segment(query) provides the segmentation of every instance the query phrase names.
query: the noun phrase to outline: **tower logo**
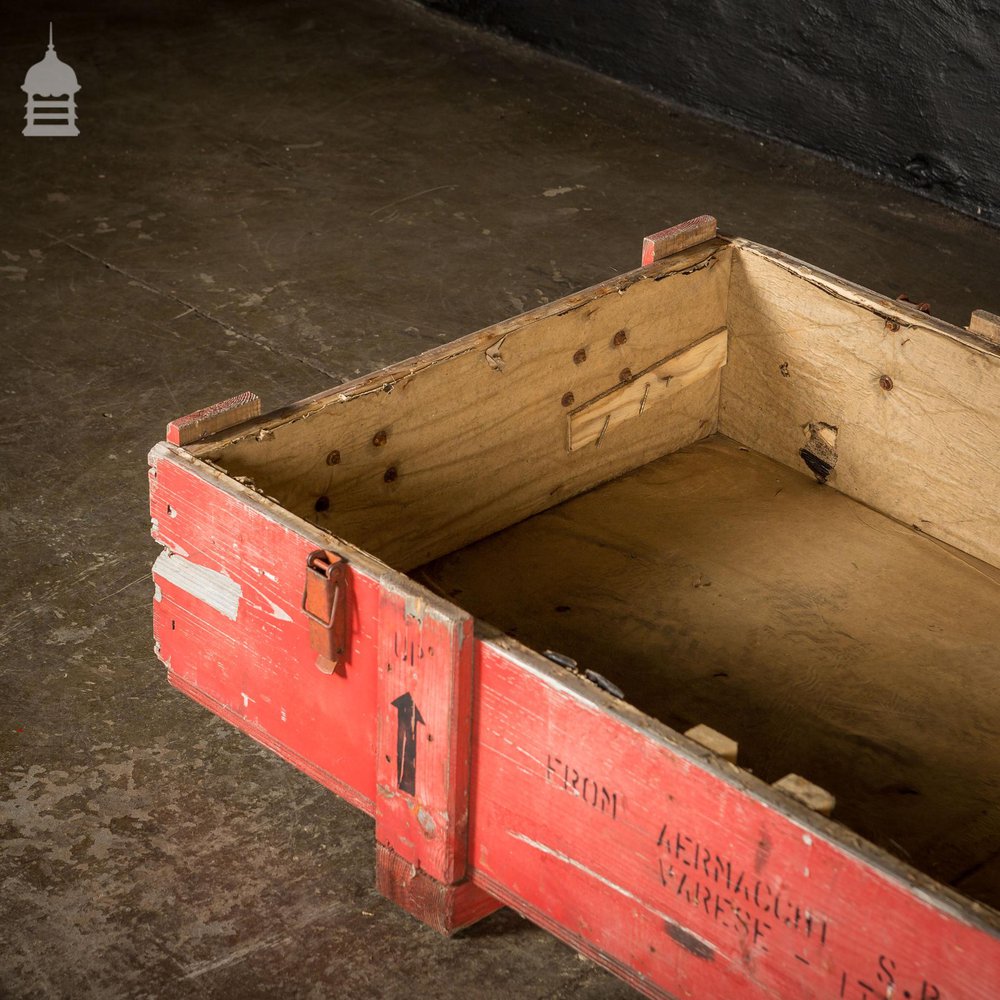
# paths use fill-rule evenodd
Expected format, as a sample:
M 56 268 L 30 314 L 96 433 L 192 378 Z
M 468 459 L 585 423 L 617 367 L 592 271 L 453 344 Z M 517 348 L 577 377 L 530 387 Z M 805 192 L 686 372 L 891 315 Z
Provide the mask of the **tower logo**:
M 49 45 L 44 58 L 29 69 L 21 89 L 27 94 L 26 111 L 26 125 L 22 133 L 27 136 L 78 136 L 79 132 L 76 122 L 75 94 L 81 89 L 74 70 L 58 58 L 52 40 L 52 25 L 50 21 Z

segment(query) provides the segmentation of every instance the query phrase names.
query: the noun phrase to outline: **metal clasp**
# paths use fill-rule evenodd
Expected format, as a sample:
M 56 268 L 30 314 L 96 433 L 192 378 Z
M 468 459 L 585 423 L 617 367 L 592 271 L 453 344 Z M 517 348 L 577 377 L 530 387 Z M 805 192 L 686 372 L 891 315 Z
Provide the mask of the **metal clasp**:
M 346 659 L 348 624 L 347 564 L 345 560 L 333 553 L 325 550 L 315 550 L 308 555 L 306 562 L 306 578 L 301 605 L 301 609 L 309 620 L 310 640 L 313 649 L 330 663 L 328 670 L 321 663 L 316 664 L 325 672 L 331 673 Z

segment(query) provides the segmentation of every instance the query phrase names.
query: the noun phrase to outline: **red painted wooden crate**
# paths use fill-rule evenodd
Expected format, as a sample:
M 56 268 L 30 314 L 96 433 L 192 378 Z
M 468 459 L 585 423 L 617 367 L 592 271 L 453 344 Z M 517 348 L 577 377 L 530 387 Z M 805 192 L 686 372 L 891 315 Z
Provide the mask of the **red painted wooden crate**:
M 587 661 L 541 655 L 406 574 L 641 467 L 725 434 L 725 460 L 751 451 L 783 464 L 790 493 L 818 478 L 804 502 L 844 494 L 864 517 L 890 519 L 880 533 L 915 558 L 955 558 L 954 572 L 988 577 L 999 563 L 1000 436 L 1000 320 L 978 313 L 966 332 L 748 241 L 716 236 L 714 220 L 703 218 L 646 239 L 642 268 L 265 417 L 252 393 L 172 423 L 149 457 L 153 536 L 164 548 L 154 566 L 156 648 L 172 683 L 376 819 L 376 881 L 384 894 L 430 925 L 450 933 L 508 904 L 654 997 L 790 997 L 943 1000 L 1000 996 L 1000 922 L 992 908 L 948 888 L 821 813 L 833 804 L 823 789 L 795 777 L 770 784 L 734 763 L 736 744 L 703 725 L 684 735 L 631 706 Z M 982 834 L 971 867 L 981 882 L 998 845 Z M 515 593 L 527 578 L 509 580 L 501 554 L 494 585 Z M 818 552 L 853 543 L 821 538 Z M 613 616 L 598 627 L 615 636 Z

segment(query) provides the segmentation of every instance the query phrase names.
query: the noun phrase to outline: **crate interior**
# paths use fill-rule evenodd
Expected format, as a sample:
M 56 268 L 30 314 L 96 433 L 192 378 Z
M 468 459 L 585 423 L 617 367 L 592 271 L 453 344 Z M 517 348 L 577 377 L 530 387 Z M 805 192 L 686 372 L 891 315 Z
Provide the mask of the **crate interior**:
M 740 763 L 768 782 L 795 771 L 835 793 L 837 820 L 927 873 L 990 905 L 1000 906 L 1000 652 L 994 638 L 1000 579 L 997 517 L 1000 356 L 983 342 L 755 246 L 719 239 L 264 418 L 235 434 L 191 449 L 303 516 L 382 559 L 536 649 L 557 651 L 615 681 L 634 705 L 680 730 L 704 722 L 740 742 Z

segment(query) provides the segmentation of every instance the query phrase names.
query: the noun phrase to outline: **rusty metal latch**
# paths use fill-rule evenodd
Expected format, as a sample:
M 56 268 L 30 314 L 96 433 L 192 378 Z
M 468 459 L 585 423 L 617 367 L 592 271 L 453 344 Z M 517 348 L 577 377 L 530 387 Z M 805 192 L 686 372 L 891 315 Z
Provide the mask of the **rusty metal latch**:
M 325 672 L 332 673 L 344 660 L 347 652 L 348 612 L 347 565 L 345 560 L 333 553 L 325 550 L 314 550 L 306 559 L 306 577 L 301 608 L 309 620 L 310 640 L 313 649 L 330 664 L 327 670 L 321 662 L 316 665 Z

